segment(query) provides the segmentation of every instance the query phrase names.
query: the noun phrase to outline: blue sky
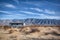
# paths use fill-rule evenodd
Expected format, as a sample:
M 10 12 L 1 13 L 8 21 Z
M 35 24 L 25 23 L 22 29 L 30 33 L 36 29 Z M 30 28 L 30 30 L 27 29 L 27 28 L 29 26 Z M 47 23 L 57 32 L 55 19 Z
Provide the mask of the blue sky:
M 22 19 L 29 18 L 33 18 L 46 19 L 60 19 L 60 0 L 0 0 L 0 19 Z

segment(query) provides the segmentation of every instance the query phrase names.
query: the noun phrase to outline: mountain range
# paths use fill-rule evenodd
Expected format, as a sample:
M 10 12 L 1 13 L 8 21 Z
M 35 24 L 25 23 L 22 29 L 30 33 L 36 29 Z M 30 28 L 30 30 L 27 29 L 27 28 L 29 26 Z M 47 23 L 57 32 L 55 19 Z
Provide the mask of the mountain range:
M 29 18 L 25 19 L 3 19 L 5 20 L 0 19 L 0 25 L 9 25 L 9 23 L 14 22 L 12 23 L 16 22 L 14 23 L 22 22 L 26 24 L 27 25 L 56 25 L 60 26 L 60 20 L 52 19 L 40 19 L 32 18 Z

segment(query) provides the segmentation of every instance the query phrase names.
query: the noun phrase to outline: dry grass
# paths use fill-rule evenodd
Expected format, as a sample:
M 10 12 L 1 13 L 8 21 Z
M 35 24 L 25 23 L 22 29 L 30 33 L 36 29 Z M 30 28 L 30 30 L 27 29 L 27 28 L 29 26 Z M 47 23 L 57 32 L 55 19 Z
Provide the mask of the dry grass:
M 33 25 L 35 26 L 29 26 L 18 28 L 11 28 L 7 26 L 4 26 L 4 28 L 0 27 L 0 40 L 34 40 L 47 39 L 60 39 L 60 27 L 56 26 L 58 27 L 54 26 L 56 27 L 52 27 L 48 26 L 49 27 L 45 26 L 41 26 L 43 27 L 39 26 Z M 5 29 L 5 27 L 6 27 L 6 28 Z

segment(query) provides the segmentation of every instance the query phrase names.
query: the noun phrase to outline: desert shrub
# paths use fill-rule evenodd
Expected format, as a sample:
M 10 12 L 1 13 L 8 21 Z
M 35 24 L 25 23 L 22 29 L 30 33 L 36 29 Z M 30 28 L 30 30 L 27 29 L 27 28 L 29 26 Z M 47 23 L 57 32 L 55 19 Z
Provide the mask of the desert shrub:
M 10 36 L 9 38 L 13 40 L 17 40 L 17 37 L 16 39 L 17 36 Z
M 56 33 L 58 32 L 52 31 L 54 32 L 49 33 L 56 36 L 60 36 L 60 34 Z
M 2 37 L 0 37 L 0 40 L 2 40 Z
M 39 30 L 35 28 L 33 28 L 30 33 L 37 32 L 39 32 Z
M 39 32 L 39 30 L 37 29 L 31 29 L 30 31 L 26 31 L 25 34 L 31 34 L 29 33 Z
M 3 26 L 0 26 L 0 30 L 2 27 Z
M 13 30 L 9 30 L 9 34 L 13 33 L 14 31 Z
M 5 25 L 4 28 L 6 30 L 12 27 Z

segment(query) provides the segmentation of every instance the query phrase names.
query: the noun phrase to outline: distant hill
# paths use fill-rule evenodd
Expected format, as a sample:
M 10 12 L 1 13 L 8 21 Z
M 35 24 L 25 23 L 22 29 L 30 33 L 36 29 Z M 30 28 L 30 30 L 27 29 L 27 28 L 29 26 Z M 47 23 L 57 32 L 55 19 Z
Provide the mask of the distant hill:
M 29 18 L 25 19 L 11 19 L 13 20 L 8 19 L 2 20 L 0 18 L 0 25 L 9 25 L 9 23 L 14 22 L 22 22 L 26 24 L 27 25 L 58 25 L 59 27 L 60 23 L 60 20 L 52 19 L 36 19 L 32 18 Z

